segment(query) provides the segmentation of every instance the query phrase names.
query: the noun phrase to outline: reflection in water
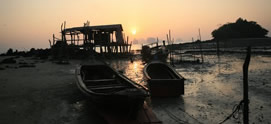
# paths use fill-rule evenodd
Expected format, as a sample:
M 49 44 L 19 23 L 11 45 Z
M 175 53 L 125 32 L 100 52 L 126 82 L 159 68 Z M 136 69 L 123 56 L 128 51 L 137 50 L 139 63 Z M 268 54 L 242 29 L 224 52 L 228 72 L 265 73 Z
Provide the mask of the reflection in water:
M 132 63 L 134 67 L 134 70 L 138 70 L 137 67 L 137 61 L 136 63 Z
M 146 85 L 144 81 L 143 80 L 143 70 L 144 66 L 141 60 L 140 59 L 136 59 L 131 63 L 128 59 L 125 59 L 121 60 L 110 60 L 109 64 L 111 64 L 109 65 L 117 70 L 122 70 L 126 76 L 137 83 L 142 85 Z

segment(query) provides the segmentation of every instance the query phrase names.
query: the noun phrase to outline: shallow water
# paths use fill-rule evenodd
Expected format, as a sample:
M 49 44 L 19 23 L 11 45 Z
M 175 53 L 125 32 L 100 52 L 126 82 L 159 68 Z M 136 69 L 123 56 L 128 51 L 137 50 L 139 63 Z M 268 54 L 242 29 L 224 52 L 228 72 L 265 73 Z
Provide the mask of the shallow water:
M 6 68 L 6 65 L 0 65 L 6 69 L 0 71 L 0 101 L 0 105 L 1 109 L 0 114 L 0 123 L 50 123 L 54 124 L 63 123 L 81 123 L 106 123 L 98 113 L 95 108 L 78 89 L 75 82 L 74 69 L 81 62 L 78 60 L 74 60 L 68 65 L 58 65 L 49 61 L 45 62 L 36 62 L 36 68 Z M 245 55 L 237 54 L 232 55 L 224 55 L 219 59 L 215 56 L 209 55 L 204 57 L 205 61 L 204 64 L 186 64 L 176 65 L 175 69 L 186 79 L 185 84 L 185 94 L 177 98 L 148 98 L 146 101 L 152 108 L 157 117 L 166 124 L 170 124 L 189 123 L 193 124 L 202 123 L 218 123 L 225 119 L 232 112 L 232 108 L 242 100 L 242 88 L 243 84 L 242 67 L 244 61 Z M 271 56 L 252 56 L 249 69 L 249 77 L 250 123 L 262 123 L 266 124 L 271 123 L 271 105 L 270 101 L 271 97 L 271 66 Z M 143 80 L 143 70 L 144 66 L 139 57 L 137 57 L 132 64 L 129 59 L 110 60 L 107 61 L 112 67 L 123 72 L 123 74 L 141 85 L 147 85 Z M 231 119 L 225 123 L 235 123 L 242 122 L 242 117 L 239 120 Z M 29 63 L 37 61 L 30 58 L 18 58 L 18 60 L 22 59 Z M 14 67 L 18 66 L 18 64 L 8 65 Z
M 218 123 L 225 119 L 232 111 L 233 107 L 241 101 L 243 96 L 243 83 L 242 68 L 245 56 L 240 54 L 235 54 L 233 55 L 223 55 L 218 59 L 216 56 L 210 55 L 204 57 L 205 61 L 204 64 L 184 64 L 176 65 L 175 69 L 184 77 L 188 80 L 185 81 L 185 94 L 177 98 L 159 98 L 147 100 L 158 117 L 160 119 L 165 123 L 177 124 L 180 123 Z M 271 62 L 271 57 L 267 56 L 253 56 L 252 54 L 249 70 L 249 79 L 250 119 L 250 123 L 271 123 L 271 106 L 270 102 L 271 94 L 271 86 L 270 82 L 271 68 L 270 66 Z M 123 71 L 124 75 L 125 75 L 137 83 L 143 85 L 147 85 L 143 80 L 143 70 L 144 66 L 140 59 L 136 59 L 132 64 L 129 60 L 113 60 L 109 62 L 111 66 L 117 69 Z M 225 123 L 235 123 L 242 122 L 242 115 L 237 119 L 230 119 Z

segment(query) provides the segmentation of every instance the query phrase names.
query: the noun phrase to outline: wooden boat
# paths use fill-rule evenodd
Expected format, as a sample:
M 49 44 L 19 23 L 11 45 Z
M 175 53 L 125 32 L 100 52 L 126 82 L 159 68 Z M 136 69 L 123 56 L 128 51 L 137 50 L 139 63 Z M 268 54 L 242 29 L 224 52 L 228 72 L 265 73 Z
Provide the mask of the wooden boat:
M 143 46 L 142 47 L 141 53 L 142 57 L 142 60 L 145 62 L 149 62 L 154 60 L 158 60 L 161 61 L 166 62 L 167 58 L 168 58 L 168 54 L 169 54 L 165 47 L 163 46 L 150 47 L 149 45 L 145 45 Z
M 142 106 L 146 97 L 148 96 L 148 92 L 142 87 L 118 72 L 109 66 L 103 63 L 97 63 L 93 64 L 86 64 L 82 65 L 76 69 L 76 74 L 77 84 L 80 90 L 85 94 L 90 97 L 93 101 L 99 105 L 103 105 L 104 106 L 102 107 L 118 109 L 116 110 L 121 111 L 132 113 L 136 113 Z
M 143 70 L 144 75 L 144 79 L 148 82 L 147 83 L 150 93 L 150 95 L 153 97 L 161 97 L 178 96 L 182 94 L 184 94 L 184 80 L 185 80 L 174 68 L 167 64 L 157 61 L 153 61 L 146 65 Z

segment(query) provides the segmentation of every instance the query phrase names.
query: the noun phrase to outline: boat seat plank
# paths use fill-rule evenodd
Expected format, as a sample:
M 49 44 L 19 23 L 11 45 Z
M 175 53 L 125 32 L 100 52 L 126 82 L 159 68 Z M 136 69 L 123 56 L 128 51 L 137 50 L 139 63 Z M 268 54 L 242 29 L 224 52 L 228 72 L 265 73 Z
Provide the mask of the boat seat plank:
M 112 81 L 116 81 L 116 79 L 97 79 L 95 80 L 84 80 L 84 82 L 101 82 Z
M 122 88 L 127 88 L 127 86 L 121 85 L 103 85 L 101 86 L 88 86 L 87 88 L 94 90 L 103 90 L 110 89 L 114 89 L 119 88 L 117 89 Z
M 97 80 L 84 80 L 83 82 L 88 86 L 95 86 L 106 85 L 117 84 L 121 84 L 115 79 L 99 79 Z

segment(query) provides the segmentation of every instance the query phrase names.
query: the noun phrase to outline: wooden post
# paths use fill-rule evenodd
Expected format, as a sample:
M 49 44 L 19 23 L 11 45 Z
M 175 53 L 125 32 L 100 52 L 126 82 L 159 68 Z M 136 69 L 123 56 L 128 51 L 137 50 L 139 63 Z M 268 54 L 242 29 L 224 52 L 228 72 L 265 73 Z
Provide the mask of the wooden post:
M 71 31 L 70 31 L 71 43 L 72 45 L 73 43 L 73 36 Z
M 112 42 L 114 42 L 114 30 L 112 33 Z
M 107 46 L 108 53 L 111 53 L 110 43 L 108 43 Z M 110 41 L 109 40 L 109 42 L 110 42 Z
M 133 43 L 133 41 L 131 41 L 129 50 L 129 54 L 131 51 L 131 47 Z M 143 47 L 143 44 L 142 45 Z
M 121 33 L 124 35 L 122 37 L 124 42 L 123 45 L 123 53 L 127 52 L 126 51 L 126 44 L 125 37 L 125 33 Z
M 168 35 L 169 39 L 169 43 L 171 43 L 170 48 L 170 54 L 169 52 L 170 56 L 170 64 L 173 65 L 173 61 L 172 50 L 173 43 L 171 37 L 171 31 L 169 29 L 169 37 Z
M 79 40 L 80 38 L 78 34 L 77 35 L 77 45 L 79 45 Z
M 65 35 L 66 31 L 65 33 L 66 27 L 66 21 L 64 21 L 64 25 L 63 34 L 64 35 L 63 38 L 65 40 L 62 40 L 66 43 L 67 43 L 66 38 L 66 33 Z
M 116 50 L 116 54 L 118 54 L 118 45 L 116 44 L 115 46 Z
M 64 21 L 64 31 L 66 28 L 66 21 Z
M 218 39 L 216 43 L 217 47 L 217 55 L 219 59 L 220 57 L 220 53 L 219 46 L 220 48 L 219 44 L 219 40 Z
M 55 45 L 55 35 L 53 33 L 53 45 Z
M 169 37 L 167 33 L 167 40 L 169 46 Z
M 171 43 L 171 31 L 169 29 L 169 40 Z
M 249 105 L 248 92 L 248 69 L 250 61 L 251 53 L 251 49 L 250 45 L 247 49 L 247 55 L 245 61 L 243 65 L 243 86 L 244 84 L 243 89 L 243 98 L 244 102 L 243 115 L 243 120 L 244 124 L 249 124 L 249 107 L 248 103 Z
M 203 54 L 201 41 L 199 41 L 200 46 L 200 50 L 201 54 L 202 63 L 204 63 Z
M 50 38 L 49 40 L 50 48 L 52 47 Z
M 201 35 L 200 30 L 199 28 L 199 39 L 200 49 L 202 62 L 203 64 L 204 62 L 202 49 L 202 46 L 201 41 L 202 43 L 201 39 Z
M 103 52 L 102 45 L 100 45 L 100 52 L 102 55 Z
M 127 53 L 130 53 L 129 46 L 129 37 L 127 35 Z
M 63 22 L 61 25 L 61 39 L 63 42 L 64 37 L 63 39 Z
M 106 44 L 104 47 L 103 45 L 104 53 L 107 53 Z
M 120 50 L 120 53 L 122 53 L 122 49 L 121 45 L 118 45 Z
M 199 31 L 199 39 L 201 42 L 201 37 L 200 28 Z

